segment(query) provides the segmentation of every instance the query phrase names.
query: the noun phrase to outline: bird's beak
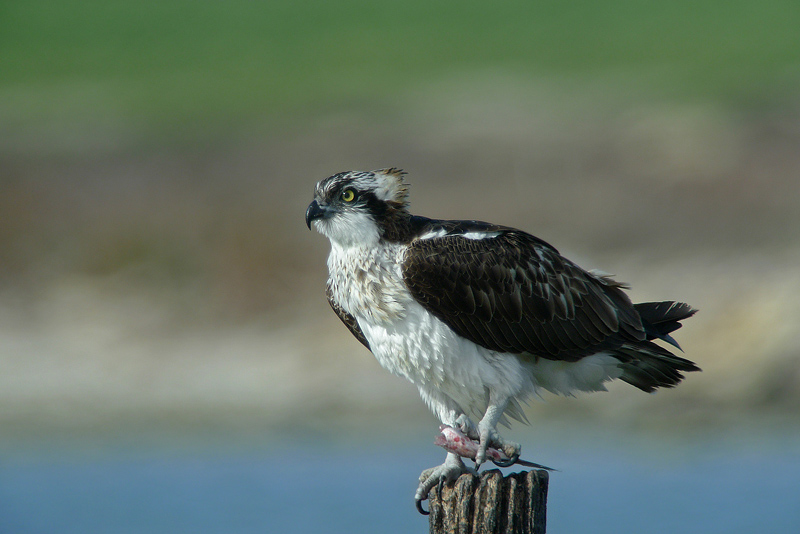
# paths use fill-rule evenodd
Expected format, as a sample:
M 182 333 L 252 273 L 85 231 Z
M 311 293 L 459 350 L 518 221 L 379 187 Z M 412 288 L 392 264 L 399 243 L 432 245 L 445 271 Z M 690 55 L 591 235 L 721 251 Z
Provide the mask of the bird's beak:
M 311 229 L 311 222 L 317 219 L 330 217 L 332 214 L 332 209 L 327 205 L 321 205 L 315 200 L 310 203 L 307 209 L 306 214 L 306 222 L 309 229 Z

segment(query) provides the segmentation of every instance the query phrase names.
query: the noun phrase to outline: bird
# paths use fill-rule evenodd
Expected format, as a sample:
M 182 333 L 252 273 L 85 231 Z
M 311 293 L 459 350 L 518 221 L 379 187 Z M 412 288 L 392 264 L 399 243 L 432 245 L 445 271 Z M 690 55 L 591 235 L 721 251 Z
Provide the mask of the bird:
M 451 482 L 465 472 L 475 473 L 486 460 L 489 447 L 499 450 L 513 460 L 519 458 L 521 445 L 501 437 L 497 425 L 510 426 L 510 419 L 528 423 L 522 406 L 543 390 L 570 397 L 579 392 L 606 391 L 605 383 L 617 378 L 645 392 L 674 387 L 684 379 L 684 373 L 701 370 L 696 364 L 669 351 L 663 343 L 681 348 L 671 334 L 698 310 L 688 304 L 671 301 L 632 303 L 625 290 L 630 288 L 603 271 L 584 270 L 544 240 L 512 227 L 473 220 L 441 220 L 411 214 L 408 208 L 408 185 L 405 172 L 395 167 L 377 170 L 338 172 L 318 182 L 305 215 L 306 224 L 330 240 L 326 294 L 333 311 L 361 344 L 371 351 L 382 368 L 415 384 L 423 401 L 443 425 L 456 428 L 478 443 L 474 467 L 467 467 L 459 455 L 449 450 L 443 464 L 423 471 L 414 497 L 418 510 L 432 488 L 443 481 Z

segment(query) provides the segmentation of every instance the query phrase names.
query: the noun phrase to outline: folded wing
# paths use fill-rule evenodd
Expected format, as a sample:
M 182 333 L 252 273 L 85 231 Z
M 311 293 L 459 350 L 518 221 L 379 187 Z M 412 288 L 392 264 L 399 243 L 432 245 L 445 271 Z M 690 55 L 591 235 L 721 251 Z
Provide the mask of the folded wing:
M 488 349 L 512 353 L 527 353 L 553 360 L 575 361 L 598 351 L 620 347 L 623 343 L 646 340 L 647 336 L 640 317 L 620 284 L 607 277 L 587 272 L 563 257 L 550 245 L 523 231 L 477 223 L 471 231 L 469 223 L 459 222 L 425 234 L 434 237 L 416 239 L 410 244 L 403 262 L 403 279 L 416 300 L 460 335 Z

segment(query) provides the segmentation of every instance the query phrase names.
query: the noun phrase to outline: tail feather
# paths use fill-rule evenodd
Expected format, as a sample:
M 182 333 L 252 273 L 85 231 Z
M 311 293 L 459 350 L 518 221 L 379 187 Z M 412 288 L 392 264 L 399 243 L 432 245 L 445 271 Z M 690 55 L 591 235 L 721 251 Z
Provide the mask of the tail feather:
M 659 338 L 681 350 L 680 346 L 674 338 L 668 334 L 682 327 L 680 321 L 688 318 L 695 314 L 697 310 L 688 304 L 679 302 L 665 301 L 661 302 L 650 302 L 635 304 L 634 307 L 639 314 L 648 340 Z
M 684 379 L 684 372 L 700 371 L 700 369 L 695 363 L 687 359 L 676 356 L 666 349 L 649 341 L 624 345 L 615 351 L 615 355 L 624 362 L 620 365 L 622 372 L 620 379 L 646 392 L 652 392 L 661 387 L 673 388 Z
M 692 361 L 675 355 L 667 349 L 651 342 L 655 339 L 660 339 L 680 349 L 678 344 L 669 334 L 681 327 L 680 321 L 692 316 L 697 310 L 684 303 L 666 301 L 635 304 L 634 307 L 641 317 L 647 338 L 645 341 L 624 344 L 615 350 L 615 354 L 622 362 L 620 366 L 622 373 L 620 379 L 646 392 L 652 392 L 661 387 L 675 387 L 684 377 L 683 372 L 700 371 L 699 367 Z

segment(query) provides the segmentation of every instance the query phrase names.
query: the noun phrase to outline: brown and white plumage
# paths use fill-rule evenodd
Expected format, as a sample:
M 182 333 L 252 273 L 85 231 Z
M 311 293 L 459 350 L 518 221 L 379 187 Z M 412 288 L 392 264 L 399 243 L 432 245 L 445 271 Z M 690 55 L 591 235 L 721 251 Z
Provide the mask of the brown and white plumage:
M 476 463 L 484 461 L 486 446 L 492 445 L 518 455 L 519 447 L 500 438 L 496 431 L 497 422 L 507 422 L 506 415 L 524 420 L 520 402 L 541 388 L 562 394 L 605 389 L 603 383 L 616 377 L 646 391 L 678 385 L 685 372 L 699 370 L 693 362 L 677 356 L 653 340 L 660 339 L 677 347 L 670 334 L 696 311 L 688 305 L 672 301 L 632 304 L 621 284 L 602 274 L 581 269 L 543 240 L 513 228 L 476 221 L 445 221 L 411 215 L 407 210 L 407 188 L 401 170 L 387 169 L 378 171 L 339 173 L 319 182 L 305 219 L 331 241 L 327 295 L 333 310 L 361 343 L 370 349 L 384 368 L 411 381 L 443 424 L 459 427 L 481 444 Z M 419 503 L 440 477 L 451 477 L 465 469 L 459 458 L 449 455 L 446 463 L 422 475 L 416 498 Z M 476 426 L 469 418 L 471 413 L 482 417 Z
M 649 340 L 658 337 L 674 344 L 667 334 L 680 326 L 679 320 L 691 316 L 695 311 L 687 304 L 670 302 L 633 305 L 623 290 L 624 286 L 609 277 L 585 271 L 560 255 L 557 250 L 540 239 L 515 229 L 475 222 L 446 222 L 435 225 L 447 232 L 440 237 L 413 240 L 408 248 L 403 266 L 404 280 L 414 298 L 460 335 L 490 350 L 513 354 L 529 354 L 537 358 L 574 362 L 601 351 L 610 351 L 620 359 L 623 372 L 620 378 L 646 391 L 676 385 L 683 377 L 679 372 L 697 370 L 691 362 L 674 356 Z M 641 366 L 635 355 L 638 349 L 650 362 L 650 366 Z M 464 238 L 469 232 L 481 238 Z M 664 365 L 656 364 L 663 358 L 667 359 Z

